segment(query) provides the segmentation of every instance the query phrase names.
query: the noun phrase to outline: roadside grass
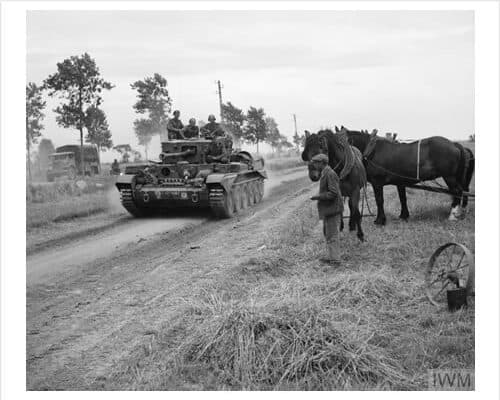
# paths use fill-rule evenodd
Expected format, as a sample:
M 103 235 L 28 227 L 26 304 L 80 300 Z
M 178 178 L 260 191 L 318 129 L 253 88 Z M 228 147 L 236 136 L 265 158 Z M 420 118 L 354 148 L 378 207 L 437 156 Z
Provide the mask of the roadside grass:
M 36 203 L 27 204 L 26 217 L 26 224 L 27 230 L 34 228 L 40 227 L 47 224 L 60 222 L 76 218 L 87 217 L 97 214 L 106 212 L 110 210 L 108 202 L 108 194 L 105 192 L 97 192 L 99 193 L 85 194 L 79 196 L 69 197 L 52 202 Z
M 317 260 L 325 251 L 314 204 L 304 203 L 285 221 L 268 232 L 262 239 L 263 247 L 252 257 L 240 260 L 216 280 L 200 288 L 184 299 L 176 321 L 153 333 L 147 346 L 139 350 L 121 377 L 136 389 L 155 390 L 369 390 L 427 390 L 429 368 L 474 368 L 474 305 L 454 313 L 447 312 L 445 305 L 437 309 L 426 299 L 424 289 L 424 267 L 432 252 L 441 244 L 452 240 L 463 243 L 474 252 L 474 204 L 465 219 L 455 223 L 448 222 L 449 201 L 446 196 L 414 191 L 409 197 L 411 220 L 407 223 L 395 219 L 399 208 L 396 192 L 388 187 L 386 197 L 388 225 L 384 228 L 374 226 L 371 218 L 365 218 L 364 225 L 367 241 L 361 244 L 352 232 L 341 233 L 342 267 L 335 269 L 323 266 Z

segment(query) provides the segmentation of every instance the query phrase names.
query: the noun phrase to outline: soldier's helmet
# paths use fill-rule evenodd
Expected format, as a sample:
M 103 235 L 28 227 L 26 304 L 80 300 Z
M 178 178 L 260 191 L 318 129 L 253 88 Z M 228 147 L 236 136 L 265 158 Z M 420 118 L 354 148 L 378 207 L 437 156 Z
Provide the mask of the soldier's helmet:
M 216 119 L 216 117 L 212 114 L 211 113 L 208 117 L 208 121 L 211 122 L 215 121 Z
M 175 110 L 173 113 L 174 116 L 179 116 L 180 115 L 180 111 L 179 110 Z

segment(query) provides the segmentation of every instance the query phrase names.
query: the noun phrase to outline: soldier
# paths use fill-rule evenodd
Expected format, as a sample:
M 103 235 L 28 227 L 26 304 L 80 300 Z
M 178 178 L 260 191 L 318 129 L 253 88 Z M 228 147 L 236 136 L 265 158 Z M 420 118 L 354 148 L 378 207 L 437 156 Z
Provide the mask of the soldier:
M 199 136 L 199 129 L 197 125 L 196 127 L 196 122 L 195 118 L 191 118 L 188 125 L 183 129 L 183 133 L 185 138 L 198 138 Z
M 209 139 L 217 137 L 225 136 L 224 132 L 220 126 L 220 124 L 215 122 L 216 120 L 215 116 L 211 114 L 208 118 L 209 123 L 208 123 L 201 128 L 201 132 L 205 137 L 205 138 Z
M 168 121 L 167 127 L 169 139 L 184 139 L 184 136 L 182 130 L 184 126 L 179 118 L 180 116 L 180 112 L 179 110 L 175 110 L 173 114 L 174 117 Z
M 328 164 L 328 157 L 324 154 L 317 154 L 311 160 L 313 167 L 322 172 L 319 182 L 319 195 L 311 197 L 311 200 L 318 200 L 318 208 L 319 218 L 323 220 L 323 231 L 327 245 L 328 257 L 320 260 L 324 263 L 335 266 L 340 266 L 339 227 L 343 211 L 343 204 L 338 175 L 335 172 Z
M 120 174 L 121 171 L 117 159 L 114 159 L 114 160 L 111 166 L 111 172 L 114 174 Z

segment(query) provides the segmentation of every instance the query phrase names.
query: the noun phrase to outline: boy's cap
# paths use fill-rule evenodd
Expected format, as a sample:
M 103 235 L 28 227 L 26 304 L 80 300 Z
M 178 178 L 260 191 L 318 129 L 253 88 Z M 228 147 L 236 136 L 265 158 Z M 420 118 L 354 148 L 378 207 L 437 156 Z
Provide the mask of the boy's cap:
M 312 157 L 311 161 L 325 162 L 328 163 L 328 156 L 324 154 L 318 154 L 313 157 Z

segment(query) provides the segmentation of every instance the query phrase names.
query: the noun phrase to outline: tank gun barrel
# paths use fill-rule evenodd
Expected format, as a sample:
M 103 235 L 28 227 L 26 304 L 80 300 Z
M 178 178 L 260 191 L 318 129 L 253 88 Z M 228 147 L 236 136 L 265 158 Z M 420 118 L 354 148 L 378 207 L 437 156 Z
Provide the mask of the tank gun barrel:
M 195 150 L 193 149 L 188 149 L 186 150 L 181 152 L 173 153 L 162 153 L 162 159 L 164 160 L 170 158 L 180 157 L 184 157 L 189 155 L 193 155 L 195 154 Z

